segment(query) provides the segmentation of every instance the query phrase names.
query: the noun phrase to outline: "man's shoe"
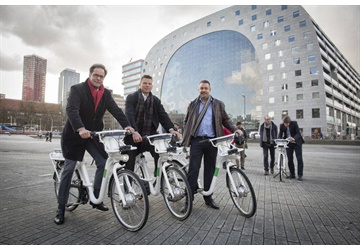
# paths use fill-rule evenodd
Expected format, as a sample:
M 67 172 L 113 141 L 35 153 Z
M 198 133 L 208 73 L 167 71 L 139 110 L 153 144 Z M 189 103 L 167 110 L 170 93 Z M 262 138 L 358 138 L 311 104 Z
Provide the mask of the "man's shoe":
M 64 218 L 65 210 L 63 209 L 58 209 L 57 212 L 56 216 L 54 220 L 54 222 L 58 225 L 60 225 L 64 223 Z
M 271 175 L 272 174 L 274 174 L 274 168 L 270 168 Z
M 289 176 L 285 177 L 288 179 L 295 179 L 295 175 L 291 175 Z
M 205 199 L 205 203 L 206 205 L 212 207 L 210 208 L 219 209 L 219 207 L 214 201 L 212 198 L 206 198 L 208 199 L 203 198 Z
M 104 203 L 96 204 L 92 204 L 94 203 L 90 202 L 90 205 L 92 205 L 92 207 L 98 209 L 96 210 L 104 211 L 108 211 L 109 209 Z
M 241 169 L 244 170 L 245 170 L 244 166 L 241 166 Z
M 302 176 L 298 176 L 298 180 L 301 181 L 303 180 Z
M 269 171 L 267 170 L 266 169 L 264 175 L 269 175 Z

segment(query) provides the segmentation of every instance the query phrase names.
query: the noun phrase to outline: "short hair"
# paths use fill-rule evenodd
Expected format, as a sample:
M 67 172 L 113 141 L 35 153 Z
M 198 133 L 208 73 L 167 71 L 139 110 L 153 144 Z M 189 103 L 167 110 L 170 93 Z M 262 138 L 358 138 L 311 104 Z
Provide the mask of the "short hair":
M 283 119 L 283 123 L 290 123 L 291 121 L 291 120 L 290 116 L 285 116 Z
M 141 78 L 140 83 L 144 78 L 148 79 L 151 79 L 152 81 L 152 77 L 149 75 L 143 75 Z
M 236 126 L 241 125 L 243 124 L 241 122 L 237 122 L 236 125 Z
M 96 63 L 98 64 L 94 64 L 90 67 L 89 71 L 90 75 L 92 74 L 95 68 L 100 68 L 104 70 L 105 74 L 105 76 L 107 75 L 107 71 L 106 67 L 102 64 Z
M 201 80 L 199 84 L 204 83 L 205 83 L 209 84 L 210 87 L 210 83 L 208 80 Z

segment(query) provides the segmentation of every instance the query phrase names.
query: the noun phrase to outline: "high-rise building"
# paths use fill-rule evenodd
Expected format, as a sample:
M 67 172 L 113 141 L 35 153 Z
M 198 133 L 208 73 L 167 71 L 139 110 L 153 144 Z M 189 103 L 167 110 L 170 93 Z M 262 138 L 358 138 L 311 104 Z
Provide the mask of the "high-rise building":
M 154 45 L 146 56 L 142 72 L 153 77 L 153 94 L 158 96 L 174 122 L 181 122 L 186 112 L 187 104 L 198 96 L 197 88 L 200 81 L 205 79 L 210 81 L 213 96 L 224 101 L 226 109 L 234 122 L 243 120 L 245 127 L 257 130 L 265 115 L 270 115 L 278 126 L 285 115 L 289 115 L 293 120 L 297 120 L 301 130 L 305 136 L 317 137 L 321 133 L 326 136 L 336 133 L 344 135 L 357 135 L 360 122 L 360 76 L 302 6 L 294 5 L 242 5 L 229 7 L 184 26 L 167 35 Z
M 144 59 L 140 59 L 133 62 L 130 62 L 122 66 L 122 70 L 123 74 L 122 83 L 124 87 L 124 94 L 125 98 L 128 94 L 130 94 L 134 92 L 138 89 L 138 85 L 140 81 L 142 74 L 141 70 L 144 63 Z
M 67 102 L 67 100 L 70 90 L 71 86 L 72 86 L 79 83 L 80 79 L 80 73 L 77 73 L 76 70 L 66 68 L 60 73 L 58 91 L 58 103 L 62 105 L 62 109 L 65 110 Z
M 22 100 L 26 101 L 30 101 L 45 102 L 46 73 L 47 67 L 47 60 L 39 56 L 35 55 L 28 55 L 24 57 L 23 72 L 23 83 L 22 96 Z

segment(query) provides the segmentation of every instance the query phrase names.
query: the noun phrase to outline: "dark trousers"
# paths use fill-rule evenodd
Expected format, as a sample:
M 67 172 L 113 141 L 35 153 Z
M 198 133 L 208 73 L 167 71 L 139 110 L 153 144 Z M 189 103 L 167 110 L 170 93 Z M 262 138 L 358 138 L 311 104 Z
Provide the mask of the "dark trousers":
M 76 165 L 77 161 L 72 160 L 68 159 L 65 159 L 65 162 L 61 176 L 61 179 L 59 187 L 58 200 L 58 205 L 62 205 L 66 204 L 68 199 L 72 178 Z M 102 179 L 105 166 L 107 160 L 99 151 L 93 140 L 89 140 L 86 144 L 86 149 L 95 161 L 97 167 L 94 179 L 94 193 L 96 198 L 98 198 L 98 194 L 101 187 Z
M 273 144 L 269 144 L 264 142 L 262 145 L 263 145 L 263 158 L 264 170 L 267 171 L 269 170 L 269 160 L 268 162 L 269 155 L 269 151 L 270 153 L 270 168 L 274 168 L 275 162 L 275 148 Z
M 217 148 L 212 146 L 213 145 L 209 142 L 198 143 L 204 139 L 192 137 L 190 143 L 190 156 L 189 169 L 187 177 L 193 194 L 195 194 L 198 185 L 197 184 L 202 158 L 204 158 L 204 174 L 203 178 L 204 182 L 204 189 L 205 191 L 209 190 L 212 180 L 215 169 L 217 153 Z
M 136 147 L 137 147 L 137 149 L 124 152 L 124 154 L 128 154 L 129 155 L 129 159 L 126 163 L 125 168 L 134 171 L 135 160 L 137 155 L 144 152 L 149 151 L 152 156 L 154 159 L 155 168 L 154 171 L 154 177 L 155 175 L 158 163 L 159 155 L 159 154 L 155 152 L 155 147 L 150 144 L 147 139 L 143 139 L 143 141 L 139 143 L 135 143 L 132 138 L 132 136 L 127 136 L 124 141 L 126 145 L 132 145 Z
M 295 169 L 293 155 L 295 150 L 295 154 L 297 159 L 298 167 L 297 165 L 298 172 L 298 176 L 303 176 L 303 165 L 302 150 L 302 146 L 299 145 L 295 143 L 290 143 L 288 144 L 287 153 L 288 161 L 288 165 L 290 172 L 291 176 L 295 176 Z

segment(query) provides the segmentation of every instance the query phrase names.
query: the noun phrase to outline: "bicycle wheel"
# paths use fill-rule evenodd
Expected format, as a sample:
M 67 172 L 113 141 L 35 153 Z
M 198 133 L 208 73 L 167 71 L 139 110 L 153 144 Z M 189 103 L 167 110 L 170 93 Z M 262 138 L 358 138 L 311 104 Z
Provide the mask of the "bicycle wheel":
M 184 173 L 177 167 L 175 163 L 171 163 L 174 165 L 169 166 L 166 170 L 166 175 L 169 181 L 170 189 L 166 183 L 164 176 L 162 176 L 161 183 L 161 188 L 165 203 L 170 212 L 179 220 L 184 220 L 190 216 L 192 209 L 192 204 L 191 191 L 190 186 Z M 171 191 L 172 192 L 174 196 L 171 195 Z
M 226 181 L 232 201 L 242 215 L 248 218 L 252 217 L 255 214 L 257 206 L 255 194 L 251 183 L 248 178 L 243 171 L 237 168 L 234 164 L 230 169 L 231 176 L 226 175 Z M 238 196 L 235 192 L 233 186 L 230 181 L 230 177 L 233 181 L 236 189 L 238 193 Z
M 149 203 L 147 194 L 145 188 L 140 179 L 135 173 L 129 170 L 123 169 L 118 172 L 117 176 L 113 176 L 118 179 L 120 183 L 121 192 L 123 193 L 126 203 L 125 205 L 120 198 L 118 189 L 115 181 L 111 181 L 110 194 L 111 202 L 114 213 L 121 225 L 126 229 L 134 232 L 139 230 L 144 227 L 147 221 L 149 212 Z
M 283 154 L 280 154 L 279 167 L 280 165 L 279 171 L 280 181 L 282 181 L 282 177 L 283 173 L 285 173 L 284 158 Z
M 72 211 L 76 209 L 80 203 L 81 198 L 80 187 L 81 180 L 80 177 L 78 170 L 75 170 L 72 177 L 67 204 L 65 206 L 65 210 L 68 211 Z M 55 193 L 57 200 L 58 198 L 58 194 L 60 182 L 60 179 L 58 179 L 56 174 L 54 171 L 54 177 L 53 175 L 54 183 Z M 59 177 L 60 178 L 61 178 L 62 170 L 63 172 L 64 161 L 58 161 L 56 165 L 56 170 Z

